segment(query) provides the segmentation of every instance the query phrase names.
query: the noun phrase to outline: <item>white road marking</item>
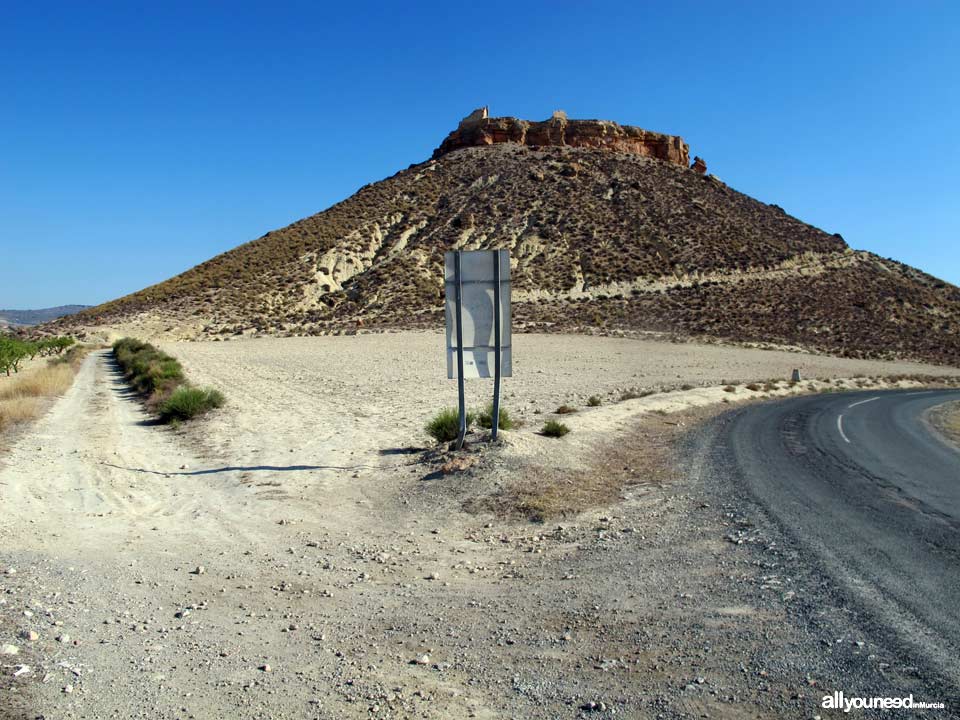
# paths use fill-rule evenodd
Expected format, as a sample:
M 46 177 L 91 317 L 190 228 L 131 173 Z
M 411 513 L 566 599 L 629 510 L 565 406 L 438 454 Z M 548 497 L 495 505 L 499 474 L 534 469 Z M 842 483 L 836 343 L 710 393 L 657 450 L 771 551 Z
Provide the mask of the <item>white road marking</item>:
M 932 390 L 929 390 L 925 391 L 921 391 L 909 393 L 906 393 L 905 396 L 919 395 L 922 394 L 928 394 L 936 391 Z
M 838 415 L 837 422 L 838 429 L 840 434 L 845 441 L 849 444 L 851 441 L 844 432 L 842 422 L 843 416 L 842 414 Z
M 862 400 L 848 405 L 848 408 L 851 408 L 880 399 L 880 396 L 876 396 L 865 400 Z

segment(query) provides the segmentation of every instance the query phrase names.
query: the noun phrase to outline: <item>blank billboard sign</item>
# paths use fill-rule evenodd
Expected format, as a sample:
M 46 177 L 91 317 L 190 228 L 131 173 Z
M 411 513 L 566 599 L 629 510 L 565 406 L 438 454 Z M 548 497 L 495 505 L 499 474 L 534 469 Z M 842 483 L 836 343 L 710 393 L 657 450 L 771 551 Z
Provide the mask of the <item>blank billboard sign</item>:
M 512 376 L 511 320 L 510 309 L 510 272 L 509 253 L 505 250 L 465 251 L 460 252 L 461 264 L 462 331 L 464 358 L 464 378 L 490 378 L 494 376 L 495 340 L 494 318 L 499 311 L 501 323 L 501 374 L 505 377 Z M 455 252 L 446 252 L 445 259 L 446 334 L 448 378 L 457 378 L 457 353 Z M 497 263 L 500 269 L 499 309 L 495 309 L 495 278 Z

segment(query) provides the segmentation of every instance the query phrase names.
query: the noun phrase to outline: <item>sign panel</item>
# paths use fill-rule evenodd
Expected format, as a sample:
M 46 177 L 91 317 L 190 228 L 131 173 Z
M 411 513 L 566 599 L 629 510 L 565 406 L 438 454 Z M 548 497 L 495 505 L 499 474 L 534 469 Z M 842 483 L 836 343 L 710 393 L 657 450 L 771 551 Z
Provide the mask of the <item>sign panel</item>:
M 501 376 L 512 377 L 512 364 L 510 300 L 511 296 L 509 252 L 505 250 L 486 251 L 464 251 L 460 253 L 461 263 L 462 331 L 464 358 L 464 378 L 494 378 L 495 354 L 495 312 L 500 312 Z M 445 258 L 446 334 L 448 379 L 457 378 L 457 333 L 455 252 L 447 252 Z M 499 309 L 495 309 L 495 275 L 498 262 L 500 270 Z

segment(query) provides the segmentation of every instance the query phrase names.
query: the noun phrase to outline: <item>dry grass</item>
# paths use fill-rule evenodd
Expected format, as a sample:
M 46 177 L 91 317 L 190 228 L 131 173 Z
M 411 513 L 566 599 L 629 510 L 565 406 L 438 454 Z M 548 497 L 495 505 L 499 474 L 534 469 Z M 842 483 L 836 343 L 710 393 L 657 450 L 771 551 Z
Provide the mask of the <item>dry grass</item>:
M 574 516 L 589 509 L 611 505 L 619 500 L 625 487 L 636 484 L 657 484 L 656 478 L 630 477 L 623 472 L 605 473 L 598 470 L 580 471 L 563 475 L 543 469 L 540 473 L 526 477 L 529 483 L 522 487 L 507 488 L 495 494 L 468 502 L 464 508 L 469 512 L 491 512 L 502 517 L 522 518 L 535 522 L 544 522 L 555 519 Z
M 543 522 L 577 515 L 585 511 L 614 504 L 621 499 L 626 488 L 639 485 L 662 486 L 673 477 L 673 444 L 683 431 L 679 425 L 666 425 L 659 419 L 644 419 L 635 430 L 595 452 L 584 469 L 565 471 L 547 467 L 533 467 L 516 475 L 515 480 L 493 494 L 472 498 L 463 504 L 464 510 L 474 513 L 490 513 L 507 518 L 521 518 L 536 522 Z M 717 411 L 710 408 L 702 408 L 682 415 L 686 421 L 695 422 Z
M 64 392 L 71 386 L 75 372 L 69 364 L 60 363 L 55 365 L 48 365 L 24 374 L 22 378 L 16 378 L 11 382 L 0 386 L 0 401 L 14 400 L 18 399 L 57 396 Z
M 43 409 L 43 402 L 37 397 L 20 397 L 18 398 L 0 400 L 0 430 L 4 430 L 8 427 L 17 425 L 34 420 L 40 415 Z
M 620 394 L 620 401 L 624 401 L 642 398 L 654 394 L 654 390 L 647 389 L 645 390 L 627 390 Z
M 931 417 L 935 426 L 950 440 L 960 445 L 960 402 L 954 402 L 941 407 L 934 412 Z
M 68 390 L 83 359 L 92 349 L 82 346 L 76 346 L 62 356 L 52 359 L 44 365 L 31 369 L 11 378 L 0 385 L 0 431 L 30 422 L 39 417 L 45 406 L 44 400 L 61 395 Z

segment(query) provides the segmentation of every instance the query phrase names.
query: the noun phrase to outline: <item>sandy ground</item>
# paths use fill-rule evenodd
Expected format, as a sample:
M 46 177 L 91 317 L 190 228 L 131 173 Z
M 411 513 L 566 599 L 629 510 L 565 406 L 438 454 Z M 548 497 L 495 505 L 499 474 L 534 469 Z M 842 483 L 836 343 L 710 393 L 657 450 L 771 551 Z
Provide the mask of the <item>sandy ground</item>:
M 0 657 L 2 708 L 48 718 L 635 717 L 811 717 L 822 688 L 861 677 L 882 652 L 857 635 L 848 612 L 819 599 L 815 624 L 776 538 L 744 519 L 742 505 L 693 471 L 683 472 L 660 457 L 705 410 L 690 406 L 750 395 L 714 387 L 609 404 L 623 389 L 784 378 L 797 366 L 808 376 L 942 372 L 921 366 L 848 361 L 772 352 L 595 338 L 516 337 L 516 378 L 505 381 L 506 405 L 528 423 L 484 461 L 497 471 L 444 476 L 418 448 L 428 443 L 421 426 L 436 409 L 455 401 L 455 383 L 445 379 L 441 337 L 430 333 L 180 344 L 164 347 L 183 360 L 193 381 L 222 388 L 230 403 L 212 418 L 178 431 L 153 425 L 103 352 L 88 357 L 72 389 L 0 461 L 0 644 L 15 644 L 18 653 Z M 616 502 L 547 524 L 463 509 L 536 473 L 573 482 L 573 470 L 615 475 Z M 535 434 L 540 420 L 561 403 L 578 405 L 595 393 L 606 405 L 564 417 L 575 431 L 559 442 Z M 490 383 L 470 383 L 471 405 L 481 404 Z
M 176 343 L 162 346 L 185 364 L 189 376 L 199 384 L 216 386 L 231 400 L 221 419 L 204 429 L 213 450 L 251 464 L 306 464 L 343 466 L 372 461 L 381 451 L 430 443 L 422 425 L 440 408 L 457 406 L 456 381 L 446 379 L 444 337 L 435 333 L 402 333 L 314 338 L 268 338 L 217 343 Z M 598 337 L 551 335 L 515 335 L 514 340 L 514 375 L 503 381 L 503 406 L 533 427 L 541 421 L 536 412 L 549 413 L 564 404 L 581 407 L 595 394 L 607 404 L 619 398 L 623 391 L 698 386 L 721 386 L 732 383 L 788 378 L 796 367 L 804 378 L 851 378 L 858 375 L 927 374 L 960 376 L 960 370 L 913 363 L 881 363 L 775 351 Z M 467 381 L 468 407 L 479 407 L 491 401 L 492 381 Z

